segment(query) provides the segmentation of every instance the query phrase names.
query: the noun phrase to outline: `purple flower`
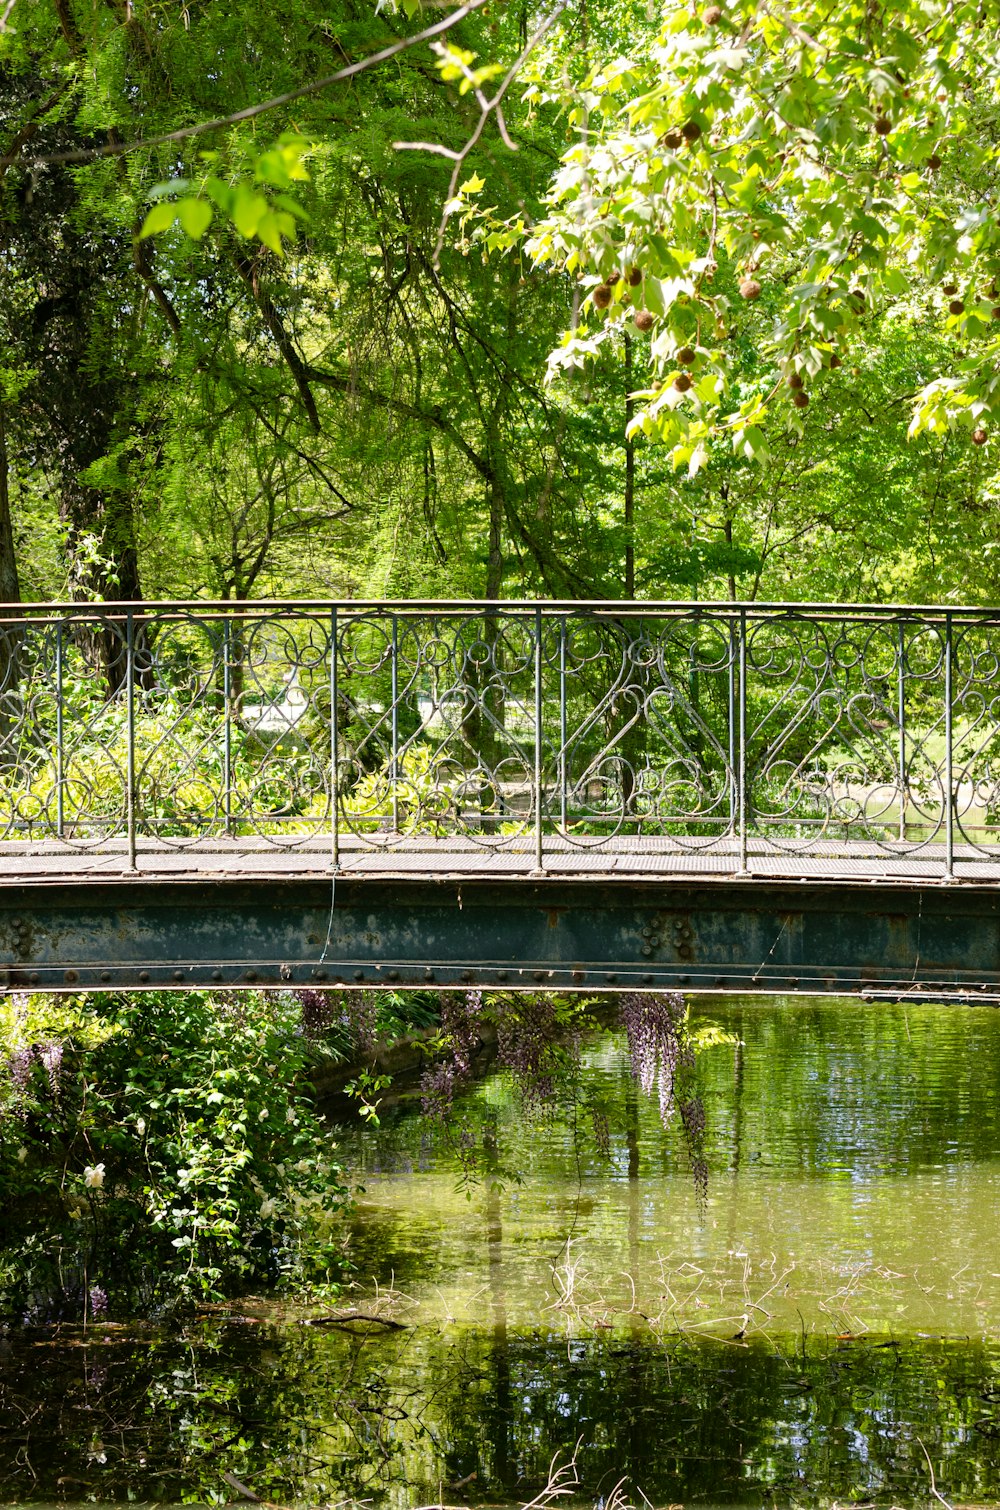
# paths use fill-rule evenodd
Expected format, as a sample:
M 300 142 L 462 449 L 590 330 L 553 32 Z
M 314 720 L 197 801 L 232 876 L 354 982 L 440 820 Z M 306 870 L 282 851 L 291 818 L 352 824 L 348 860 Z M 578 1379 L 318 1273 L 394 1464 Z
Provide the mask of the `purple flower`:
M 666 1127 L 675 1112 L 679 1112 L 696 1189 L 701 1200 L 707 1198 L 708 1168 L 704 1154 L 705 1114 L 701 1097 L 679 1091 L 696 1061 L 687 1025 L 687 1016 L 683 996 L 676 992 L 629 992 L 622 995 L 622 1018 L 629 1044 L 633 1077 L 648 1096 L 656 1086 L 661 1120 Z
M 47 1072 L 53 1096 L 58 1098 L 62 1064 L 64 1051 L 64 1043 L 54 1040 L 38 1048 L 38 1056 Z

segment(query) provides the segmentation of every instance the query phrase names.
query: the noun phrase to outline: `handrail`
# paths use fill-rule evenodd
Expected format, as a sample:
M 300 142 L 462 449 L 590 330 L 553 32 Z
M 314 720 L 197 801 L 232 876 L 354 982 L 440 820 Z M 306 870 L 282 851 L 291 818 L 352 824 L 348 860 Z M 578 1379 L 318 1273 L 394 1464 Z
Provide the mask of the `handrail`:
M 823 602 L 788 600 L 760 601 L 730 600 L 612 599 L 371 599 L 318 597 L 314 598 L 205 599 L 61 600 L 0 603 L 0 623 L 17 623 L 27 616 L 50 615 L 125 617 L 129 613 L 195 612 L 232 616 L 270 613 L 281 609 L 352 612 L 391 611 L 405 616 L 431 612 L 484 612 L 534 614 L 537 608 L 544 614 L 579 613 L 639 617 L 651 614 L 726 617 L 744 613 L 761 617 L 792 615 L 827 618 L 879 619 L 918 616 L 944 620 L 945 615 L 1000 621 L 1000 605 L 987 605 Z

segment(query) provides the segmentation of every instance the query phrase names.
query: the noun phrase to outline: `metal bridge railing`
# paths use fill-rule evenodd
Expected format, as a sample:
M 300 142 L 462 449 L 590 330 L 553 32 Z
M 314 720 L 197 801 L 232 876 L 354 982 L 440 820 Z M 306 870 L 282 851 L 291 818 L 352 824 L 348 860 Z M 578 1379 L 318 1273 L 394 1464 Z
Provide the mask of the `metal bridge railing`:
M 322 843 L 336 864 L 346 848 L 461 844 L 531 855 L 539 869 L 556 850 L 716 851 L 731 854 L 738 871 L 758 852 L 810 855 L 934 854 L 949 877 L 957 859 L 997 858 L 1000 835 L 1000 610 L 804 605 L 461 602 L 192 604 L 17 605 L 0 609 L 0 839 L 14 844 L 126 849 L 133 865 L 139 849 L 232 840 L 286 847 Z

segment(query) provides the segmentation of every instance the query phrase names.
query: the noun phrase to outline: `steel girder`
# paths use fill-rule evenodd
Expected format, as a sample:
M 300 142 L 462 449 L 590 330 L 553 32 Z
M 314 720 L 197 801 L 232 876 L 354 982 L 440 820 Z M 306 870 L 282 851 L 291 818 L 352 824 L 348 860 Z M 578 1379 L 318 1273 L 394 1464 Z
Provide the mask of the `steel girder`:
M 412 988 L 468 986 L 592 990 L 655 988 L 708 991 L 906 994 L 916 991 L 982 999 L 1000 991 L 1000 890 L 988 886 L 757 881 L 490 879 L 340 878 L 335 881 L 300 878 L 93 881 L 0 887 L 0 988 L 59 991 L 208 987 L 277 988 L 295 985 Z

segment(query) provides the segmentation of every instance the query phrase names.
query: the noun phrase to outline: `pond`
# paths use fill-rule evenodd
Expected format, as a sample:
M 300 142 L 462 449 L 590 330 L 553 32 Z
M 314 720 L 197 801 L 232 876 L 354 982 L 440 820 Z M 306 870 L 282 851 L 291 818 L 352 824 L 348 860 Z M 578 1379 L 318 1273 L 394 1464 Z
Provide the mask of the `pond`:
M 452 1146 L 403 1104 L 376 1126 L 338 1131 L 339 1150 L 361 1185 L 351 1230 L 357 1282 L 342 1304 L 286 1309 L 258 1300 L 204 1315 L 185 1327 L 99 1327 L 57 1334 L 38 1331 L 0 1337 L 0 1498 L 7 1502 L 238 1500 L 246 1488 L 267 1501 L 364 1499 L 371 1507 L 527 1502 L 545 1486 L 552 1463 L 575 1459 L 576 1501 L 607 1505 L 621 1479 L 633 1503 L 676 1504 L 927 1503 L 935 1489 L 954 1503 L 1000 1498 L 1000 1015 L 988 1007 L 876 1006 L 837 1000 L 699 998 L 694 1005 L 740 1038 L 703 1054 L 699 1068 L 707 1115 L 708 1197 L 699 1198 L 681 1137 L 632 1086 L 623 1035 L 599 1033 L 585 1045 L 580 1073 L 545 1115 L 528 1116 L 502 1075 L 485 1080 L 465 1098 L 462 1137 Z M 461 1179 L 461 1148 L 478 1150 L 490 1177 L 471 1186 Z

